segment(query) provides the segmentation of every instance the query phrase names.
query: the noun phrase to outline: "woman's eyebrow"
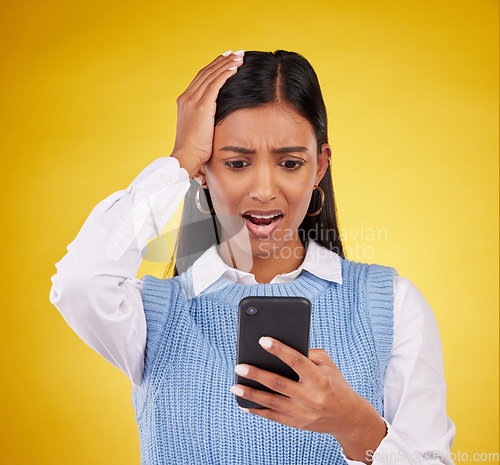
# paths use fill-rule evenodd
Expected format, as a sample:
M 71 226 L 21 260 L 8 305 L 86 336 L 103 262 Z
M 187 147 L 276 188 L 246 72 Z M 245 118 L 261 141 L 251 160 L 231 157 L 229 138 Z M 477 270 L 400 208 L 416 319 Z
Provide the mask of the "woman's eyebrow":
M 282 153 L 301 152 L 306 152 L 309 150 L 305 147 L 301 146 L 290 146 L 288 147 L 279 147 L 272 150 L 272 153 L 278 154 Z M 238 153 L 251 154 L 255 154 L 255 150 L 250 149 L 242 147 L 232 146 L 224 146 L 218 150 L 225 151 L 229 151 Z

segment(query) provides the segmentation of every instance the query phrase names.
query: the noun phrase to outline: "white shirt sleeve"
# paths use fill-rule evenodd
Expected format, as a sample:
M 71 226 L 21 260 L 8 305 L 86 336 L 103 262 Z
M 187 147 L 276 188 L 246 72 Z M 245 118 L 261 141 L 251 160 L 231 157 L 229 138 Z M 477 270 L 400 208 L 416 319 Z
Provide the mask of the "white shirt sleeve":
M 409 280 L 396 275 L 394 283 L 394 336 L 393 347 L 384 377 L 384 420 L 387 426 L 387 433 L 375 451 L 369 453 L 373 465 L 401 465 L 418 464 L 422 465 L 453 464 L 451 456 L 451 448 L 455 435 L 455 425 L 446 413 L 446 384 L 444 372 L 442 347 L 436 319 L 431 308 L 416 286 Z M 345 459 L 349 465 L 357 465 L 363 462 L 349 460 L 342 451 Z
M 144 353 L 146 342 L 146 324 L 142 301 L 142 280 L 136 278 L 142 259 L 147 251 L 146 241 L 159 235 L 174 213 L 190 186 L 189 175 L 176 158 L 162 157 L 156 159 L 137 176 L 127 189 L 115 192 L 95 206 L 76 237 L 67 247 L 67 253 L 56 265 L 57 273 L 51 277 L 50 301 L 57 308 L 68 324 L 82 340 L 116 367 L 124 372 L 136 388 L 141 383 L 144 366 Z

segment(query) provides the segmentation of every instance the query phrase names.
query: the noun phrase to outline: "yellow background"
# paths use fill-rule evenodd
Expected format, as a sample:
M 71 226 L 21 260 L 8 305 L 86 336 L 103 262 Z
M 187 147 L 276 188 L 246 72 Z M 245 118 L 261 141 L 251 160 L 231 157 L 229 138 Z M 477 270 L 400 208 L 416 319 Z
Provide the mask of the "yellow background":
M 3 272 L 1 283 L 0 343 L 2 352 L 0 458 L 1 464 L 139 464 L 139 443 L 128 378 L 80 340 L 49 301 L 50 277 L 94 206 L 110 194 L 126 187 L 153 159 L 170 154 L 175 139 L 176 99 L 199 69 L 225 50 L 295 50 L 308 58 L 319 76 L 328 110 L 330 139 L 333 150 L 333 176 L 341 226 L 346 232 L 345 245 L 353 249 L 347 258 L 393 266 L 420 289 L 435 313 L 441 333 L 448 390 L 448 413 L 458 428 L 453 450 L 468 453 L 498 451 L 498 2 L 493 0 L 378 0 L 346 1 L 158 2 L 102 1 L 71 2 L 30 0 L 3 2 L 0 16 L 1 161 Z M 164 264 L 144 262 L 138 274 L 163 275 Z M 385 231 L 378 240 L 360 236 L 370 230 Z

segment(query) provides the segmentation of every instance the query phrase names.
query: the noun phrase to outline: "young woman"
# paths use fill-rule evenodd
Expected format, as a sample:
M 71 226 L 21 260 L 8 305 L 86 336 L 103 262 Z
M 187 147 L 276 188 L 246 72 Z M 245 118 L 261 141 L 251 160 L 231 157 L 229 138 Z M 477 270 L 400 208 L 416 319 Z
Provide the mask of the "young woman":
M 171 156 L 155 159 L 126 189 L 110 195 L 95 207 L 65 255 L 56 265 L 50 299 L 79 337 L 127 375 L 133 384 L 132 397 L 140 434 L 141 462 L 145 464 L 224 464 L 453 463 L 449 455 L 456 428 L 446 413 L 446 393 L 440 337 L 432 310 L 416 287 L 390 267 L 346 260 L 339 234 L 330 167 L 331 151 L 327 136 L 327 115 L 317 77 L 309 62 L 297 53 L 280 50 L 273 52 L 241 51 L 222 54 L 200 71 L 179 99 L 176 140 Z M 288 364 L 300 377 L 296 382 L 253 366 L 236 364 L 238 302 L 248 295 L 303 296 L 312 302 L 309 358 L 271 337 L 260 338 L 262 347 Z M 159 235 L 184 197 L 184 207 L 172 278 L 136 277 L 148 240 Z M 235 372 L 275 390 L 275 394 L 235 384 Z M 266 409 L 239 409 L 234 395 L 262 404 Z

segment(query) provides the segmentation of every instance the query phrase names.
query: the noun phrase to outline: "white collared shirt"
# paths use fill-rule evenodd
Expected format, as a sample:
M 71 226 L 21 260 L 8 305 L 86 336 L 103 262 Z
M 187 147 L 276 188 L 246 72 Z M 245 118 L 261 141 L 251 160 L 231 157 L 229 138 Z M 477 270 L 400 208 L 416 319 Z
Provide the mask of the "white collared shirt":
M 222 275 L 234 282 L 241 284 L 258 284 L 254 274 L 236 269 L 229 266 L 222 260 L 217 251 L 215 243 L 199 258 L 193 263 L 193 283 L 195 295 L 199 295 Z M 323 279 L 335 282 L 342 284 L 342 279 L 340 258 L 337 254 L 322 246 L 313 240 L 309 240 L 306 255 L 301 265 L 296 270 L 275 276 L 269 283 L 280 283 L 293 281 L 301 274 L 302 270 L 306 270 Z
M 51 301 L 78 336 L 128 377 L 136 388 L 141 384 L 146 340 L 146 323 L 142 301 L 143 280 L 135 278 L 147 249 L 147 241 L 159 235 L 174 213 L 190 186 L 189 175 L 176 158 L 162 157 L 155 160 L 142 171 L 126 189 L 113 193 L 94 207 L 77 236 L 67 247 L 68 252 L 56 265 L 57 273 L 52 276 Z M 391 355 L 384 377 L 384 419 L 389 430 L 373 455 L 373 464 L 415 464 L 415 454 L 426 454 L 419 464 L 452 464 L 450 453 L 456 427 L 446 413 L 446 389 L 441 342 L 435 317 L 425 298 L 411 281 L 396 275 L 394 283 L 394 337 Z M 221 258 L 214 244 L 193 263 L 193 283 L 195 294 L 200 294 L 222 275 L 239 284 L 257 284 L 254 275 L 228 266 Z M 305 269 L 326 280 L 342 283 L 340 257 L 336 254 L 310 239 L 304 261 L 297 270 L 274 277 L 271 283 L 292 281 Z M 346 458 L 349 464 L 361 464 Z

